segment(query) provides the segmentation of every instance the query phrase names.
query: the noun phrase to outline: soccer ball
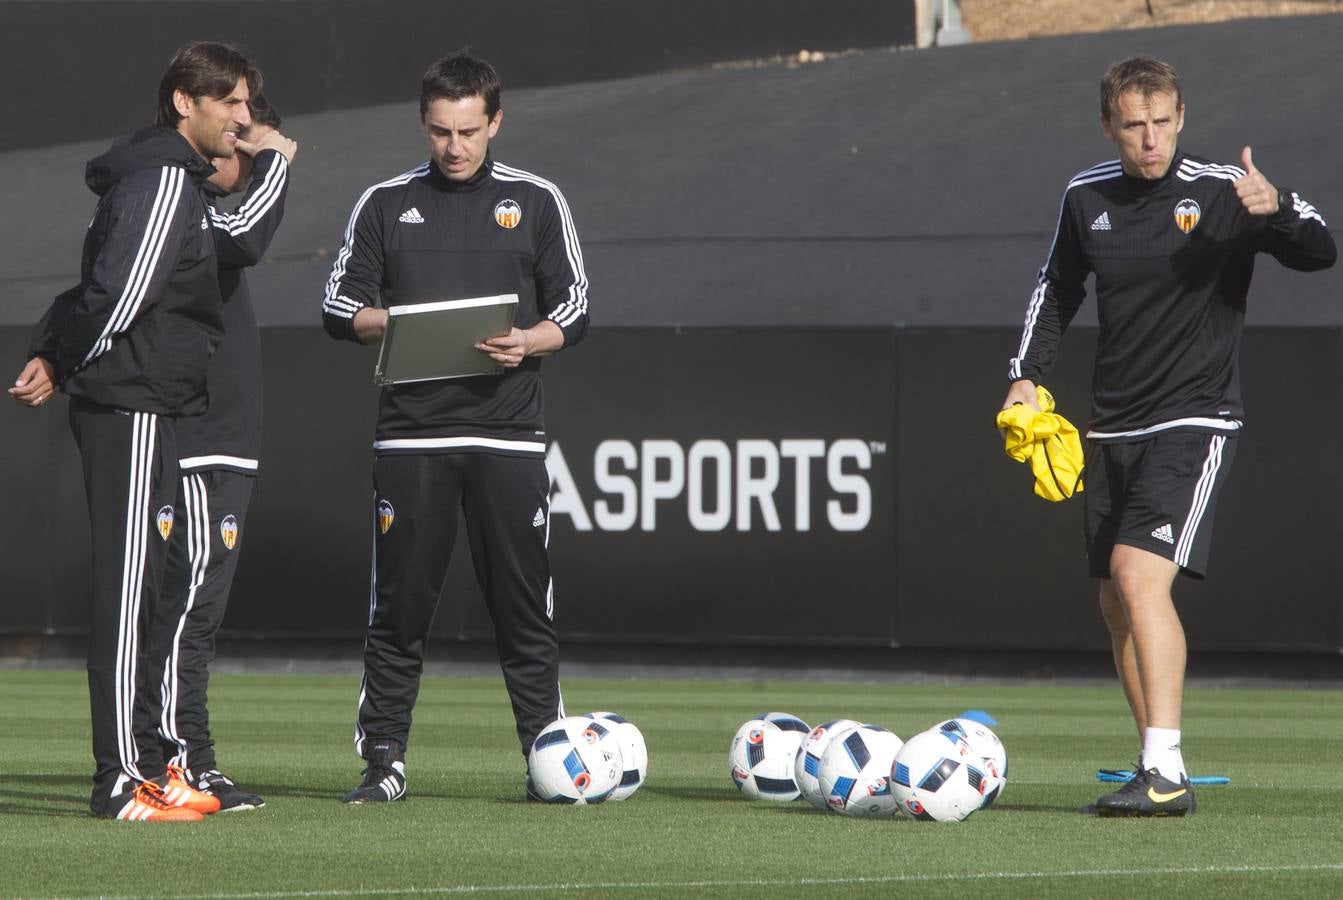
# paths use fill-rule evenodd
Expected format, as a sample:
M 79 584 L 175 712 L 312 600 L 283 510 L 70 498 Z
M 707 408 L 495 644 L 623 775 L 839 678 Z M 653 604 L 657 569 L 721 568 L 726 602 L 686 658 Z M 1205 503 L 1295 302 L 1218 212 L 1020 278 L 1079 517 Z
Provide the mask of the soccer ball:
M 748 798 L 790 802 L 800 796 L 794 777 L 794 760 L 807 731 L 804 723 L 801 731 L 781 727 L 774 722 L 755 717 L 744 723 L 737 731 L 730 746 L 728 760 L 731 779 Z
M 528 761 L 529 778 L 535 793 L 547 802 L 577 804 L 597 804 L 611 797 L 621 781 L 623 770 L 621 746 L 610 723 L 584 717 L 567 717 L 559 719 L 541 731 L 533 744 Z
M 643 783 L 647 775 L 649 759 L 645 740 L 639 729 L 632 722 L 613 712 L 599 711 L 586 714 L 584 718 L 593 719 L 612 729 L 621 748 L 623 764 L 623 771 L 620 783 L 610 797 L 611 800 L 623 800 L 634 794 Z
M 984 798 L 980 808 L 987 808 L 999 797 L 1007 782 L 1008 759 L 1005 747 L 995 733 L 987 726 L 977 721 L 963 718 L 957 718 L 941 722 L 932 729 L 962 738 L 969 746 L 968 760 L 983 772 L 985 779 Z
M 894 816 L 896 809 L 888 778 L 896 755 L 902 746 L 901 738 L 881 726 L 866 724 L 835 733 L 822 755 L 818 772 L 820 790 L 829 808 L 844 815 L 863 817 L 877 817 Z
M 760 714 L 754 718 L 775 724 L 782 730 L 799 732 L 804 736 L 809 733 L 810 727 L 807 723 L 791 713 L 773 711 Z
M 802 797 L 817 809 L 826 810 L 830 809 L 821 790 L 818 779 L 821 757 L 834 736 L 842 731 L 858 727 L 863 723 L 848 719 L 837 719 L 819 725 L 812 729 L 797 752 L 795 763 L 795 780 Z
M 962 738 L 934 728 L 914 736 L 896 754 L 890 778 L 892 792 L 902 813 L 912 818 L 933 821 L 962 821 L 981 807 L 987 782 L 980 761 L 971 754 L 968 743 Z

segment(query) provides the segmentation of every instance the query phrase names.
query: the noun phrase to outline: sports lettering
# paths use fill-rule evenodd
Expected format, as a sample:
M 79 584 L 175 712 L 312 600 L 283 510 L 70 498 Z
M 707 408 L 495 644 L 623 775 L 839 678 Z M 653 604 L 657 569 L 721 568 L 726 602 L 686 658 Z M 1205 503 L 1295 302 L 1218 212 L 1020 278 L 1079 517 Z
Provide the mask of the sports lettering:
M 694 530 L 704 532 L 765 530 L 807 532 L 818 526 L 841 532 L 863 531 L 872 517 L 872 489 L 865 472 L 872 468 L 872 452 L 866 440 L 787 439 L 697 440 L 687 448 L 675 440 L 655 439 L 638 442 L 612 438 L 599 443 L 593 455 L 591 479 L 597 495 L 589 505 L 558 442 L 550 445 L 546 458 L 552 484 L 551 517 L 568 516 L 577 531 L 656 531 L 660 519 L 683 516 Z M 813 494 L 820 490 L 824 499 L 824 523 L 813 522 Z M 791 486 L 792 504 L 777 496 Z

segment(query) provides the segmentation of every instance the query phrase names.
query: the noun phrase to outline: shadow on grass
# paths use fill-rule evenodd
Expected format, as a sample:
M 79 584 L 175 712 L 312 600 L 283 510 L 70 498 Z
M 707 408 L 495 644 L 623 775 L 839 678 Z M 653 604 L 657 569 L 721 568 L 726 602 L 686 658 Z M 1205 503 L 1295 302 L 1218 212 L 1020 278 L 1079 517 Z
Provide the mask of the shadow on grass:
M 86 817 L 88 813 L 88 795 L 70 795 L 63 787 L 72 785 L 91 786 L 88 776 L 24 774 L 6 774 L 0 775 L 0 814 L 52 817 Z M 22 790 L 12 789 L 15 784 L 29 785 L 32 789 Z
M 713 787 L 671 787 L 651 785 L 644 785 L 639 791 L 656 795 L 665 796 L 677 799 L 719 801 L 735 799 L 739 794 L 728 789 Z
M 239 784 L 240 789 L 255 793 L 266 799 L 274 797 L 342 801 L 346 794 L 358 784 L 352 780 L 349 784 L 328 789 L 319 789 L 308 787 L 296 787 L 292 785 L 272 784 L 249 781 Z M 452 792 L 418 789 L 413 781 L 408 785 L 407 799 L 418 798 L 440 800 L 457 800 L 480 799 L 479 795 L 462 792 Z

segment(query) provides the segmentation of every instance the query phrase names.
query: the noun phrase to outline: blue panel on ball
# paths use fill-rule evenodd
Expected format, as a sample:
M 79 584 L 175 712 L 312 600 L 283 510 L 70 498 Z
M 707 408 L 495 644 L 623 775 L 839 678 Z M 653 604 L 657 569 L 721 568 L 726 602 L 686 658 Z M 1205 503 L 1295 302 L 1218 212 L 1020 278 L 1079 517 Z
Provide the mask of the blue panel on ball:
M 582 762 L 576 751 L 571 750 L 564 760 L 564 766 L 571 779 L 576 780 L 582 774 L 587 772 L 586 768 Z
M 853 788 L 856 783 L 855 779 L 844 776 L 836 777 L 834 785 L 831 791 L 831 795 L 840 799 L 846 803 L 851 795 Z
M 756 775 L 755 780 L 758 789 L 763 793 L 774 793 L 779 794 L 796 793 L 798 789 L 795 782 L 791 779 L 779 779 L 763 777 Z
M 771 720 L 773 724 L 782 730 L 789 731 L 797 731 L 805 734 L 809 733 L 810 729 L 805 723 L 798 719 L 794 718 L 776 718 Z
M 546 732 L 538 736 L 534 744 L 534 749 L 540 750 L 553 745 L 565 744 L 569 743 L 569 736 L 563 728 L 556 728 L 555 730 Z
M 624 787 L 639 784 L 641 779 L 637 769 L 630 769 L 623 772 L 619 787 Z
M 908 765 L 903 763 L 896 763 L 893 770 L 892 779 L 895 783 L 905 786 L 911 785 Z
M 960 764 L 956 761 L 944 758 L 920 781 L 919 787 L 930 792 L 936 792 L 955 771 Z
M 845 739 L 844 745 L 856 769 L 860 771 L 866 766 L 871 759 L 871 755 L 860 731 L 855 731 Z
M 807 774 L 813 777 L 818 777 L 820 761 L 818 757 L 809 752 L 805 754 L 804 769 Z
M 983 779 L 982 773 L 978 770 L 971 766 L 967 766 L 967 779 L 971 787 L 978 791 Z
M 955 735 L 957 738 L 966 736 L 964 729 L 956 720 L 949 720 L 941 726 L 940 731 L 949 735 Z
M 748 766 L 753 769 L 757 765 L 764 759 L 765 751 L 762 743 L 760 744 L 748 744 L 747 751 Z

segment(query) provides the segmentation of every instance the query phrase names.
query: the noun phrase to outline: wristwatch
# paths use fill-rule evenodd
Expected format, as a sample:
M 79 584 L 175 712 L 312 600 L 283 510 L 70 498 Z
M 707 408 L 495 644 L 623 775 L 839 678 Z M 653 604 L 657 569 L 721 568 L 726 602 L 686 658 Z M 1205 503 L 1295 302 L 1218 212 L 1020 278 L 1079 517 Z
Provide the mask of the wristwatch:
M 1278 207 L 1275 215 L 1282 217 L 1289 215 L 1294 211 L 1294 199 L 1291 192 L 1281 188 L 1277 191 Z

